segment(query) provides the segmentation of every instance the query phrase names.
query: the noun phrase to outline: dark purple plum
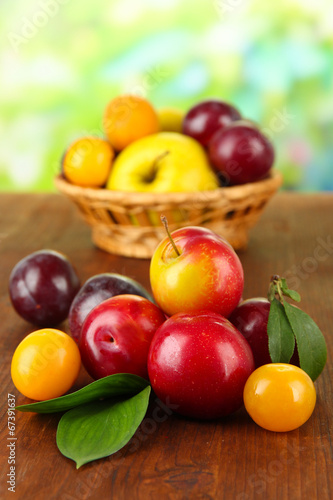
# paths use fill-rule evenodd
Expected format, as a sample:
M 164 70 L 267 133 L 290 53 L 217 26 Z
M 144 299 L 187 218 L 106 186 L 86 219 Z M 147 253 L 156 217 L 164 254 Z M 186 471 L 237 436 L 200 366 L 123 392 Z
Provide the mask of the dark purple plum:
M 241 119 L 241 116 L 237 109 L 231 105 L 225 102 L 217 100 L 207 100 L 201 102 L 190 109 L 184 117 L 182 128 L 183 133 L 192 137 L 202 144 L 204 147 L 207 146 L 211 138 L 216 131 L 224 127 L 233 121 Z
M 211 163 L 214 168 L 223 175 L 228 185 L 238 185 L 256 181 L 264 178 L 268 173 L 274 162 L 274 149 L 268 138 L 251 122 L 244 120 L 234 121 L 224 128 L 216 131 L 209 142 L 208 149 L 208 156 Z
M 105 300 L 117 295 L 129 294 L 141 296 L 153 302 L 153 298 L 141 284 L 134 280 L 126 276 L 114 273 L 103 273 L 92 277 L 85 282 L 73 300 L 68 316 L 70 333 L 74 340 L 79 341 L 80 333 L 83 322 L 90 311 L 96 306 Z
M 249 343 L 252 350 L 255 362 L 256 368 L 262 365 L 267 364 L 272 362 L 269 354 L 267 328 L 270 306 L 270 302 L 265 298 L 258 297 L 245 300 L 237 306 L 228 318 L 231 323 L 239 330 Z M 299 366 L 299 360 L 296 347 L 294 353 L 289 363 Z
M 67 318 L 71 303 L 80 287 L 80 280 L 74 268 L 66 256 L 59 252 L 52 250 L 45 249 L 30 254 L 18 262 L 12 270 L 9 279 L 9 295 L 14 308 L 19 315 L 27 321 L 35 325 L 42 327 L 49 327 L 58 325 Z

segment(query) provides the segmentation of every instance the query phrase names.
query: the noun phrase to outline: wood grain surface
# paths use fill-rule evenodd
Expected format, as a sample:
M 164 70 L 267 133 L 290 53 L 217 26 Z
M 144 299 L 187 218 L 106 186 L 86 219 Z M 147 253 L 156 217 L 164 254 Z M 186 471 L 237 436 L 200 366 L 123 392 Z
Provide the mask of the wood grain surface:
M 59 415 L 41 415 L 15 412 L 15 493 L 8 491 L 10 439 L 6 415 L 8 394 L 15 395 L 16 405 L 29 402 L 14 387 L 10 377 L 11 358 L 17 344 L 35 328 L 16 315 L 10 303 L 8 289 L 9 272 L 19 260 L 33 251 L 44 248 L 59 250 L 66 254 L 76 267 L 82 282 L 100 272 L 118 272 L 136 279 L 149 289 L 149 261 L 117 257 L 97 249 L 91 242 L 90 231 L 70 201 L 58 194 L 1 194 L 0 198 L 0 315 L 1 361 L 0 380 L 2 413 L 0 446 L 1 460 L 0 498 L 64 500 L 85 499 L 153 500 L 214 499 L 249 500 L 266 499 L 282 500 L 311 499 L 329 500 L 333 498 L 332 435 L 332 396 L 333 254 L 333 196 L 328 194 L 304 194 L 280 193 L 272 199 L 256 227 L 252 230 L 248 249 L 239 254 L 245 271 L 244 298 L 266 295 L 271 274 L 281 274 L 289 279 L 289 285 L 302 293 L 301 306 L 319 325 L 325 335 L 328 347 L 328 362 L 316 385 L 318 399 L 314 414 L 300 429 L 287 433 L 273 433 L 259 428 L 242 409 L 232 416 L 217 421 L 201 422 L 181 417 L 167 409 L 153 396 L 146 418 L 129 444 L 115 455 L 86 465 L 76 471 L 74 462 L 59 454 L 55 439 Z M 83 368 L 74 389 L 79 388 L 91 380 Z M 67 331 L 66 321 L 61 327 Z

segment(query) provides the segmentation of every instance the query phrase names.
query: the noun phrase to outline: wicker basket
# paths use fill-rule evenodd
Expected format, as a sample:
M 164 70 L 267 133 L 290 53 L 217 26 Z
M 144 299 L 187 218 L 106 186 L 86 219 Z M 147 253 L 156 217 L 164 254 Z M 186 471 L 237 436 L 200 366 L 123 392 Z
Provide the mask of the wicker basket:
M 69 197 L 78 207 L 85 220 L 92 228 L 92 239 L 96 246 L 108 252 L 124 256 L 139 258 L 150 258 L 159 242 L 165 237 L 165 230 L 160 220 L 161 213 L 166 216 L 171 231 L 184 226 L 197 225 L 209 228 L 225 237 L 236 250 L 245 248 L 249 237 L 248 230 L 255 225 L 266 204 L 282 184 L 282 176 L 278 171 L 272 170 L 269 176 L 264 180 L 239 186 L 219 188 L 211 191 L 166 193 L 140 193 L 113 191 L 104 189 L 82 188 L 69 183 L 60 175 L 54 180 L 58 190 Z

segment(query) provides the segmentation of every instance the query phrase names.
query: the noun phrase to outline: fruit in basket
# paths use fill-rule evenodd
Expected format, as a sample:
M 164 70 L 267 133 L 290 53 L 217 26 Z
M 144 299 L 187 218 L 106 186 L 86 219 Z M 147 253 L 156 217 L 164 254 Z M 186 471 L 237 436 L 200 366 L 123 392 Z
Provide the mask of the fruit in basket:
M 195 313 L 179 313 L 168 319 L 157 331 L 150 346 L 148 358 L 148 371 L 152 387 L 157 397 L 166 404 L 171 403 L 177 412 L 190 417 L 205 419 L 212 419 L 222 417 L 238 410 L 243 404 L 243 390 L 246 381 L 254 369 L 254 361 L 250 346 L 244 338 L 228 320 L 220 315 L 212 312 L 202 311 Z
M 104 113 L 103 124 L 104 130 L 108 139 L 115 150 L 120 151 L 133 142 L 145 136 L 157 133 L 159 130 L 159 119 L 157 113 L 153 107 L 146 99 L 133 95 L 120 95 L 111 100 L 107 106 Z
M 11 374 L 14 385 L 24 396 L 39 401 L 58 397 L 66 393 L 73 385 L 79 373 L 81 362 L 79 350 L 72 338 L 68 335 L 60 330 L 45 328 L 31 333 L 24 338 L 15 350 L 11 364 Z
M 34 252 L 20 260 L 14 267 L 11 272 L 9 279 L 9 290 L 10 298 L 14 308 L 19 315 L 30 323 L 43 327 L 56 326 L 66 319 L 73 299 L 80 287 L 80 280 L 73 266 L 66 256 L 59 252 L 47 249 Z
M 244 389 L 244 402 L 246 410 L 255 422 L 260 426 L 267 430 L 275 432 L 286 432 L 296 429 L 305 423 L 310 417 L 315 407 L 316 401 L 316 391 L 313 382 L 306 372 L 299 368 L 290 364 L 278 363 L 264 365 L 258 368 L 251 374 L 246 382 Z
M 82 326 L 79 344 L 82 361 L 89 374 L 96 379 L 116 373 L 130 373 L 138 375 L 144 378 L 148 378 L 147 367 L 147 359 L 149 346 L 153 336 L 157 329 L 165 320 L 165 315 L 158 307 L 149 300 L 143 297 L 128 294 L 115 296 L 100 303 L 88 314 Z
M 97 137 L 90 136 L 80 138 L 70 145 L 64 154 L 62 161 L 62 172 L 66 180 L 76 185 L 84 187 L 103 187 L 108 179 L 114 156 L 114 150 L 108 141 Z
M 207 100 L 197 104 L 190 109 L 184 117 L 182 129 L 184 134 L 191 136 L 204 146 L 207 146 L 211 138 L 216 131 L 224 127 L 233 121 L 241 119 L 241 116 L 238 110 L 233 106 L 225 102 L 218 100 Z
M 182 125 L 184 117 L 184 112 L 178 108 L 170 107 L 165 107 L 157 110 L 158 117 L 160 126 L 160 131 L 168 131 L 182 133 Z
M 268 173 L 274 162 L 274 149 L 268 138 L 251 122 L 244 120 L 232 122 L 226 127 L 215 132 L 209 142 L 208 149 L 208 155 L 211 163 L 216 170 L 222 174 L 227 184 L 236 185 L 257 181 L 265 177 Z
M 130 145 L 120 153 L 114 162 L 106 187 L 114 190 L 138 192 L 171 192 L 211 190 L 218 187 L 218 180 L 210 165 L 205 151 L 194 139 L 175 132 L 160 132 L 138 140 Z
M 85 282 L 75 297 L 70 308 L 68 318 L 70 334 L 78 342 L 82 325 L 89 312 L 96 306 L 105 300 L 114 296 L 128 294 L 138 295 L 153 301 L 151 296 L 140 283 L 126 276 L 114 273 L 103 273 L 91 277 Z
M 235 251 L 225 239 L 207 228 L 199 227 L 186 227 L 174 231 L 159 243 L 152 257 L 150 267 L 150 281 L 153 294 L 156 302 L 166 314 L 170 316 L 179 312 L 193 312 L 204 309 L 210 310 L 221 314 L 227 317 L 238 304 L 242 296 L 244 281 L 244 275 L 242 265 Z
M 267 327 L 270 308 L 270 302 L 265 298 L 260 297 L 256 298 L 253 298 L 242 301 L 234 310 L 228 318 L 231 322 L 242 334 L 246 339 L 250 345 L 254 356 L 256 367 L 273 362 L 272 361 L 269 353 Z M 295 347 L 295 351 L 290 361 L 291 364 L 299 365 L 299 360 L 297 350 Z

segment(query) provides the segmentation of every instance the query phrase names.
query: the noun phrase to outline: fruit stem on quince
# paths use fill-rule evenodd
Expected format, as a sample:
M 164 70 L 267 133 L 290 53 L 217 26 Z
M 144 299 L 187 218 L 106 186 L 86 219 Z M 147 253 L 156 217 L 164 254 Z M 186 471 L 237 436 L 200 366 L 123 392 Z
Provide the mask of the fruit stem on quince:
M 165 151 L 156 157 L 154 161 L 154 166 L 156 167 L 159 162 L 165 157 L 171 153 L 169 152 L 171 151 L 167 150 Z
M 169 230 L 168 224 L 166 216 L 162 215 L 161 216 L 160 218 L 164 226 L 168 237 L 172 245 L 175 252 L 176 252 L 177 256 L 180 256 L 180 253 L 173 239 Z
M 152 164 L 152 168 L 149 174 L 145 179 L 146 182 L 149 183 L 153 182 L 155 180 L 157 173 L 158 169 L 158 165 L 161 160 L 171 152 L 167 150 L 162 153 L 155 158 Z

